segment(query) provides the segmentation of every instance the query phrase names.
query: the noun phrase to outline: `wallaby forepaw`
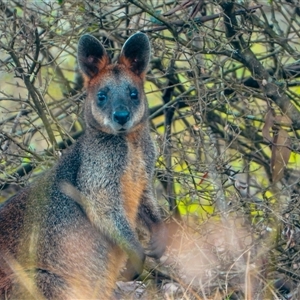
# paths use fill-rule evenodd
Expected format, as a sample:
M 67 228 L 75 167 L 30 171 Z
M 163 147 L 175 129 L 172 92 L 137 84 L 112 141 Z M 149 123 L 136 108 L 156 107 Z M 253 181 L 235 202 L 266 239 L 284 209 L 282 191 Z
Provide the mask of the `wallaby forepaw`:
M 129 256 L 129 260 L 131 263 L 133 268 L 132 277 L 134 279 L 135 279 L 140 275 L 142 274 L 143 270 L 144 263 L 146 255 L 145 254 L 143 250 L 141 250 L 141 251 L 133 253 L 130 255 Z
M 166 249 L 167 243 L 167 231 L 166 227 L 163 222 L 158 225 L 155 228 L 152 233 L 151 239 L 150 240 L 149 245 L 146 249 L 146 255 L 153 258 L 158 259 L 163 255 Z
M 149 245 L 146 249 L 146 255 L 153 258 L 157 259 L 161 258 L 164 253 L 166 248 L 166 244 L 161 242 L 157 240 L 153 241 L 151 241 Z

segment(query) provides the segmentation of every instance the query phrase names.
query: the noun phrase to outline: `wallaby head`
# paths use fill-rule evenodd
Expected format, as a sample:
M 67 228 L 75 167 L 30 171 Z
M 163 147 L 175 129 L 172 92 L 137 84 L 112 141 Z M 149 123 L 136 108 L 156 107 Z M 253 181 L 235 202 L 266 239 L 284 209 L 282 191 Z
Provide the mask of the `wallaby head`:
M 139 32 L 131 36 L 125 43 L 122 49 L 119 57 L 117 63 L 112 64 L 103 46 L 97 39 L 92 36 L 87 34 L 82 36 L 79 41 L 78 50 L 78 61 L 84 77 L 87 94 L 87 98 L 85 102 L 85 118 L 87 126 L 110 134 L 120 134 L 135 131 L 139 129 L 139 125 L 147 119 L 147 103 L 143 87 L 144 80 L 150 56 L 150 45 L 148 37 L 144 34 Z

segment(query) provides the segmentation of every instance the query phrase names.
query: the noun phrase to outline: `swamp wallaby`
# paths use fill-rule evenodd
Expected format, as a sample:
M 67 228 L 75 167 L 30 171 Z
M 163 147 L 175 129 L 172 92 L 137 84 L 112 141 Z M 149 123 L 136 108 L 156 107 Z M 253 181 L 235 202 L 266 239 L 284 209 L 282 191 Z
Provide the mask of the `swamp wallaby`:
M 137 222 L 143 222 L 150 232 L 151 238 L 147 255 L 158 258 L 163 254 L 165 247 L 164 228 L 152 190 L 152 180 L 155 158 L 155 150 L 149 131 L 147 102 L 143 88 L 144 79 L 150 56 L 150 42 L 144 33 L 136 33 L 127 40 L 122 49 L 117 63 L 112 64 L 104 48 L 98 40 L 90 35 L 83 35 L 80 39 L 78 49 L 78 62 L 84 78 L 87 95 L 85 102 L 84 112 L 86 127 L 85 132 L 60 160 L 55 167 L 44 176 L 22 191 L 5 202 L 0 208 L 0 299 L 110 299 L 120 270 L 128 257 L 137 274 L 141 273 L 145 256 L 145 252 L 137 238 L 136 231 Z

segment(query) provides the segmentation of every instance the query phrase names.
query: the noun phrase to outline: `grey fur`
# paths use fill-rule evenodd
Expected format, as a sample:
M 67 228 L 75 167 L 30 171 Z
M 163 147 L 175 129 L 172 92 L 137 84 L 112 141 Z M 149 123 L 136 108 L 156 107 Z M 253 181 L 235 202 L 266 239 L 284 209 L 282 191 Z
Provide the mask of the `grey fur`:
M 137 276 L 142 270 L 145 254 L 136 234 L 137 222 L 142 223 L 150 230 L 151 239 L 147 255 L 158 258 L 163 254 L 165 247 L 164 228 L 152 189 L 152 180 L 155 158 L 155 148 L 150 136 L 147 120 L 147 103 L 143 89 L 143 73 L 149 60 L 150 44 L 145 34 L 138 33 L 130 37 L 122 53 L 132 53 L 130 49 L 136 39 L 143 41 L 138 57 L 141 61 L 133 59 L 131 54 L 129 61 L 134 61 L 135 66 L 122 66 L 121 59 L 117 65 L 110 65 L 106 52 L 100 42 L 90 36 L 83 36 L 79 42 L 78 59 L 85 77 L 87 92 L 85 111 L 86 131 L 59 161 L 55 167 L 29 187 L 6 201 L 0 208 L 0 299 L 110 299 L 116 279 L 128 256 Z M 122 125 L 114 116 L 115 111 L 128 112 L 128 120 L 122 120 Z M 97 97 L 106 99 L 105 106 Z M 105 96 L 98 94 L 101 89 L 105 91 Z M 138 91 L 138 100 L 132 89 Z M 107 85 L 111 90 L 106 92 Z

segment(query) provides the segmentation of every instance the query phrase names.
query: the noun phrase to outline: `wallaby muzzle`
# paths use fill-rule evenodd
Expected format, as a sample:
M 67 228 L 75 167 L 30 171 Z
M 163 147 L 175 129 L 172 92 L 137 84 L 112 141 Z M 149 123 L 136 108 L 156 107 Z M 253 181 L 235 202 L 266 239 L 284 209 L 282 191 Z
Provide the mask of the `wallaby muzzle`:
M 113 121 L 123 126 L 124 125 L 130 120 L 130 112 L 126 109 L 124 109 L 120 108 L 120 109 L 114 111 L 113 114 Z

